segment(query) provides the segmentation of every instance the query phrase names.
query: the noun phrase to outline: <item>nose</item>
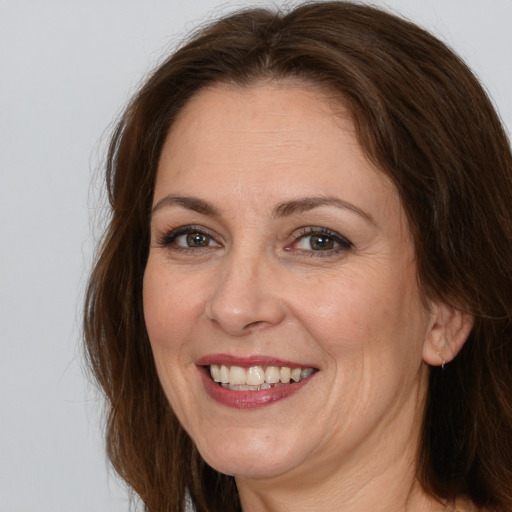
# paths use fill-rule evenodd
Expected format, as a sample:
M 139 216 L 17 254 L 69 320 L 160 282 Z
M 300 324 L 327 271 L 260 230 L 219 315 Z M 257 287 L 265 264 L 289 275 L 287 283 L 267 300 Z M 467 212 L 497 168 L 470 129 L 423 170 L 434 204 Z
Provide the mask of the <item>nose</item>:
M 214 288 L 206 307 L 206 315 L 214 325 L 232 336 L 244 336 L 255 331 L 278 325 L 285 318 L 285 310 L 284 305 L 279 295 L 279 270 L 262 256 L 246 256 L 234 254 L 223 262 L 222 267 L 218 273 Z

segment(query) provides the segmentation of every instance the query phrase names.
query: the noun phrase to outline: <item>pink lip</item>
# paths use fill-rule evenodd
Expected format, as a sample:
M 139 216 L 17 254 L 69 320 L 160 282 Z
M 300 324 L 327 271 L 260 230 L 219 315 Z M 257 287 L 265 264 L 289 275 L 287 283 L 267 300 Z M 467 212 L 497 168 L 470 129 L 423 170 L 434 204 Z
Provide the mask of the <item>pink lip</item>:
M 237 409 L 251 409 L 264 407 L 293 395 L 309 383 L 316 373 L 310 377 L 297 383 L 271 388 L 266 390 L 254 391 L 241 391 L 231 390 L 223 387 L 214 382 L 210 377 L 206 368 L 198 366 L 204 387 L 209 396 L 220 404 Z
M 230 366 L 239 366 L 244 368 L 248 368 L 254 366 L 284 366 L 292 368 L 312 368 L 315 366 L 307 364 L 295 362 L 259 355 L 244 357 L 238 357 L 227 354 L 212 354 L 205 356 L 196 361 L 196 365 L 201 366 L 207 366 L 215 364 Z
M 211 378 L 207 366 L 214 364 L 223 364 L 229 366 L 234 365 L 247 368 L 253 366 L 286 366 L 292 368 L 309 368 L 314 367 L 303 364 L 264 356 L 254 356 L 241 358 L 225 354 L 213 354 L 200 358 L 196 363 L 197 367 L 205 389 L 208 395 L 217 402 L 226 406 L 238 409 L 251 409 L 263 407 L 291 396 L 300 390 L 314 378 L 317 373 L 317 371 L 308 378 L 299 382 L 283 386 L 274 387 L 266 390 L 254 391 L 240 391 L 227 389 L 214 382 Z

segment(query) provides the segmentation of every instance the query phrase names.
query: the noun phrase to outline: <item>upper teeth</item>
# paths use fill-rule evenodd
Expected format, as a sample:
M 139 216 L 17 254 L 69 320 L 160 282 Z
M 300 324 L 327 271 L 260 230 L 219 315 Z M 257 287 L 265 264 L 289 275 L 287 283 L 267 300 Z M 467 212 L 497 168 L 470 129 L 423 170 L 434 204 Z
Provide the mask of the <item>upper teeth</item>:
M 259 386 L 265 384 L 290 383 L 290 381 L 297 382 L 310 376 L 314 372 L 313 368 L 297 368 L 270 366 L 266 367 L 256 366 L 245 368 L 237 366 L 215 365 L 210 365 L 210 373 L 213 380 L 218 383 L 234 385 L 242 385 Z

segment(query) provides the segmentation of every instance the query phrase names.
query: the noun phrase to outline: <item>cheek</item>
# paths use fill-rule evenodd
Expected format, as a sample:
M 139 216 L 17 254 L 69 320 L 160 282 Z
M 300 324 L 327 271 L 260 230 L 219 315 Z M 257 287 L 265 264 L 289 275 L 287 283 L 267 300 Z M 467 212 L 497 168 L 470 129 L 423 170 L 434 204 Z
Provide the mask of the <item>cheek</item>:
M 302 292 L 294 293 L 295 297 L 308 296 L 307 304 L 296 302 L 294 308 L 302 318 L 303 322 L 312 336 L 338 364 L 375 365 L 386 364 L 390 366 L 404 364 L 404 360 L 410 362 L 412 357 L 421 360 L 421 350 L 428 320 L 416 285 L 414 269 L 409 272 L 394 272 L 393 267 L 365 268 L 360 271 L 353 271 L 330 276 L 324 281 Z
M 182 424 L 186 425 L 190 423 L 188 416 L 189 406 L 190 386 L 189 382 L 191 374 L 195 374 L 195 369 L 186 353 L 183 349 L 190 338 L 196 321 L 196 294 L 188 293 L 192 288 L 181 285 L 179 278 L 164 265 L 153 262 L 150 258 L 144 274 L 143 291 L 143 305 L 145 322 L 158 375 L 163 389 L 172 407 Z
M 143 292 L 143 306 L 146 326 L 153 350 L 161 350 L 183 344 L 201 314 L 202 308 L 202 298 L 196 291 L 201 289 L 188 279 L 181 277 L 157 264 L 153 264 L 150 258 L 144 275 Z
M 303 324 L 330 359 L 334 370 L 331 383 L 331 394 L 326 409 L 332 410 L 333 424 L 343 425 L 346 432 L 350 431 L 356 433 L 364 429 L 368 424 L 381 418 L 389 411 L 400 407 L 408 398 L 409 391 L 422 366 L 421 354 L 427 318 L 415 285 L 415 278 L 388 270 L 377 275 L 369 271 L 351 275 L 324 285 L 321 291 L 310 295 L 309 308 L 302 307 Z

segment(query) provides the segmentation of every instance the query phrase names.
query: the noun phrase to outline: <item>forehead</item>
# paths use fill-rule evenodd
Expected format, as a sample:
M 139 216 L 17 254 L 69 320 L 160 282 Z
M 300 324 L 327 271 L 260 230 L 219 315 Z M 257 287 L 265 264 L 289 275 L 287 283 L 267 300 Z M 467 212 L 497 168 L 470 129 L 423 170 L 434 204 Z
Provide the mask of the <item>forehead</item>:
M 333 93 L 311 82 L 290 78 L 288 79 L 279 79 L 258 80 L 246 85 L 240 85 L 232 83 L 217 83 L 201 89 L 187 102 L 172 127 L 172 132 L 180 129 L 184 116 L 188 124 L 196 115 L 204 120 L 202 114 L 205 109 L 221 108 L 226 121 L 242 123 L 241 128 L 252 129 L 255 124 L 263 124 L 267 126 L 269 121 L 278 127 L 289 116 L 297 112 L 308 113 L 309 121 L 313 120 L 312 113 L 318 113 L 318 119 L 332 118 L 331 121 L 345 119 L 348 123 L 342 127 L 347 128 L 350 124 L 350 114 L 340 98 Z M 217 123 L 219 119 L 213 119 L 213 124 Z
M 192 191 L 206 199 L 250 202 L 260 193 L 277 202 L 304 195 L 330 195 L 334 192 L 346 199 L 371 204 L 379 194 L 381 199 L 396 196 L 394 187 L 386 176 L 369 162 L 358 142 L 353 123 L 342 102 L 315 86 L 296 81 L 271 81 L 245 86 L 219 84 L 200 91 L 186 105 L 174 123 L 165 142 L 159 165 L 155 195 L 155 203 L 164 195 L 170 193 L 190 195 Z
M 292 145 L 303 151 L 315 149 L 315 136 L 320 137 L 319 131 L 332 131 L 333 125 L 338 125 L 342 131 L 352 131 L 353 127 L 349 117 L 340 102 L 336 102 L 318 89 L 297 81 L 272 81 L 243 86 L 220 84 L 201 90 L 186 104 L 171 129 L 167 143 L 173 147 L 173 141 L 179 139 L 181 143 L 189 139 L 195 139 L 196 149 L 189 157 L 202 156 L 201 150 L 210 150 L 226 141 L 230 142 L 224 150 L 232 149 L 233 157 L 236 152 L 253 144 L 254 151 L 259 153 L 257 158 L 261 158 L 266 154 L 273 157 L 274 150 L 282 153 Z
M 161 155 L 160 168 L 164 167 L 171 156 L 173 163 L 191 165 L 201 159 L 208 159 L 214 151 L 216 158 L 250 158 L 252 153 L 256 166 L 258 161 L 277 157 L 276 153 L 290 157 L 289 149 L 297 149 L 303 157 L 316 158 L 329 147 L 333 149 L 341 143 L 345 142 L 357 147 L 351 156 L 357 156 L 361 163 L 370 167 L 357 143 L 354 127 L 347 110 L 341 102 L 313 85 L 296 80 L 271 81 L 244 86 L 218 84 L 201 90 L 190 99 L 175 120 L 168 135 Z

